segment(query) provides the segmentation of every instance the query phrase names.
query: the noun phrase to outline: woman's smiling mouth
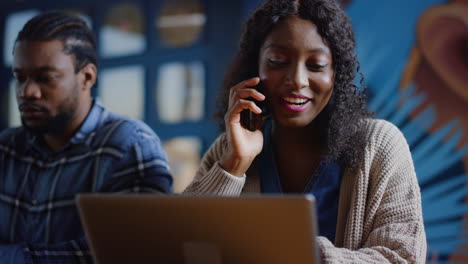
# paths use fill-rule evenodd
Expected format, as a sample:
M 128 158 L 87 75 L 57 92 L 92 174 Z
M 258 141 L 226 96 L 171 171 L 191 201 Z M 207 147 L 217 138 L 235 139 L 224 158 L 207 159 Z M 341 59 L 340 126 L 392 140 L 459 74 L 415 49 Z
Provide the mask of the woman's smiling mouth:
M 306 97 L 300 96 L 283 96 L 285 97 L 281 97 L 281 102 L 285 109 L 289 111 L 296 112 L 301 112 L 307 109 L 312 103 L 312 99 Z

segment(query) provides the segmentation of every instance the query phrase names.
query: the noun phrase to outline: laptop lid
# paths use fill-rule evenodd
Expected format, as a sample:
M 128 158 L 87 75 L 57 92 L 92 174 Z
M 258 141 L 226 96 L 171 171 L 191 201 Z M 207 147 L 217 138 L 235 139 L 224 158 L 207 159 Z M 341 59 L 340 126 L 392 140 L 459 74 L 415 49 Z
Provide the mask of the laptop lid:
M 114 263 L 211 264 L 250 264 L 319 263 L 315 239 L 317 232 L 316 226 L 315 203 L 312 195 L 296 196 L 244 196 L 238 197 L 186 196 L 133 195 L 89 194 L 78 196 L 77 201 L 81 219 L 95 262 L 101 264 Z

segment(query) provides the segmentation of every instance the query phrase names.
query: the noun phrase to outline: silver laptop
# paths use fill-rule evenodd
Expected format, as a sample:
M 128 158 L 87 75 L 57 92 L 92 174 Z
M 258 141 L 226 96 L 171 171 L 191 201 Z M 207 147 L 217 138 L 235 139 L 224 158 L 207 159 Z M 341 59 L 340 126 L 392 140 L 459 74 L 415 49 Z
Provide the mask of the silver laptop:
M 298 196 L 244 196 L 238 197 L 192 196 L 126 195 L 98 194 L 78 195 L 77 201 L 81 219 L 95 262 L 100 264 L 135 263 L 188 264 L 282 264 L 289 263 L 302 264 L 320 263 L 315 241 L 317 230 L 316 225 L 315 202 L 312 195 Z

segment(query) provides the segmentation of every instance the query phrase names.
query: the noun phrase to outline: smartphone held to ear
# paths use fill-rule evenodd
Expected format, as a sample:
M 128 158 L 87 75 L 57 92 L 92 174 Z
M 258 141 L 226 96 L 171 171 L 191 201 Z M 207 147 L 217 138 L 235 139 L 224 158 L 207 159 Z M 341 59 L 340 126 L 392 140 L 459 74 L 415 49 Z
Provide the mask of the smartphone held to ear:
M 266 104 L 266 100 L 262 101 L 258 101 L 252 98 L 247 98 L 255 103 L 262 111 L 263 112 L 260 114 L 256 114 L 251 111 L 246 109 L 241 112 L 240 115 L 241 115 L 240 120 L 242 126 L 250 131 L 254 131 L 261 128 L 263 124 L 263 121 L 267 114 Z M 255 88 L 254 86 L 255 89 L 262 93 L 263 93 L 263 91 L 261 83 L 259 83 Z

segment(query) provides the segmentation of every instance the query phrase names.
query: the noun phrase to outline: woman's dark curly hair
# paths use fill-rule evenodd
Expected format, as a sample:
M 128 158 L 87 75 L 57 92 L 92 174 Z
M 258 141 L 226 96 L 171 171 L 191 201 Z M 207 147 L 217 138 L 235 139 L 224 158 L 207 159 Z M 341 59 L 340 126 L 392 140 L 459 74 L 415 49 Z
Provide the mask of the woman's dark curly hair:
M 253 13 L 245 24 L 243 30 L 238 51 L 232 64 L 225 77 L 216 116 L 220 121 L 220 130 L 225 131 L 224 118 L 228 105 L 229 89 L 236 84 L 244 80 L 258 76 L 260 47 L 274 26 L 287 16 L 294 16 L 311 21 L 316 25 L 319 33 L 331 50 L 335 75 L 335 81 L 332 95 L 328 104 L 313 122 L 317 123 L 317 127 L 324 139 L 327 156 L 348 166 L 355 167 L 362 152 L 365 144 L 365 132 L 363 128 L 364 118 L 370 116 L 366 109 L 363 76 L 359 70 L 359 65 L 354 52 L 355 45 L 354 34 L 348 17 L 338 3 L 334 0 L 269 0 L 257 9 Z M 354 84 L 355 73 L 360 73 L 362 91 Z

